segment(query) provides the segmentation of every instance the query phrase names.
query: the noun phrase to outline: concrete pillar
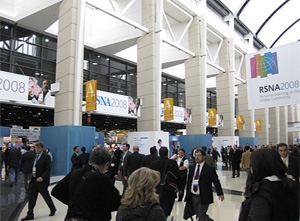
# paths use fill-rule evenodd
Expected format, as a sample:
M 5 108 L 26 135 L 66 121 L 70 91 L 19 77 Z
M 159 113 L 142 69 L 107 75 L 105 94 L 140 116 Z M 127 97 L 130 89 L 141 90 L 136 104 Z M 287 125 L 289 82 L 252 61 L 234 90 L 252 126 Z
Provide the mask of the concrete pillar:
M 84 48 L 83 39 L 83 32 L 84 8 L 85 10 L 84 0 L 65 0 L 61 2 L 59 9 L 59 21 L 57 50 L 56 83 L 60 83 L 60 90 L 55 97 L 55 107 L 54 124 L 55 126 L 64 125 L 82 125 L 82 95 L 83 69 L 82 65 L 83 61 L 83 52 Z
M 256 109 L 255 112 L 255 120 L 261 120 L 262 126 L 262 131 L 258 132 L 258 131 L 255 132 L 255 136 L 256 136 L 258 141 L 258 145 L 268 145 L 269 143 L 269 109 L 267 108 L 264 108 L 260 109 Z
M 292 105 L 288 106 L 288 122 L 295 122 L 296 109 L 296 105 Z M 294 144 L 295 142 L 296 137 L 296 133 L 292 132 L 288 132 L 288 144 Z
M 276 145 L 276 144 L 280 143 L 280 121 L 279 116 L 280 118 L 279 111 L 279 107 L 273 107 L 269 108 L 269 122 L 270 126 L 269 133 L 269 143 L 267 144 L 272 144 Z
M 253 137 L 255 136 L 254 131 L 254 110 L 252 110 L 248 109 L 248 97 L 247 84 L 240 84 L 238 87 L 238 115 L 243 115 L 243 118 L 245 122 L 245 129 L 239 130 L 239 136 L 242 137 Z M 245 62 L 244 60 L 241 70 L 241 76 L 243 79 L 247 79 L 246 75 L 246 71 Z
M 279 109 L 280 126 L 279 131 L 280 129 L 280 136 L 279 141 L 281 142 L 288 143 L 288 107 L 286 106 L 280 106 Z
M 143 100 L 143 104 L 141 110 L 141 117 L 138 118 L 137 125 L 137 131 L 160 131 L 161 127 L 160 117 L 161 109 L 161 60 L 160 55 L 162 40 L 161 41 L 162 19 L 162 0 L 143 0 L 142 5 L 142 24 L 149 29 L 150 33 L 141 35 L 137 42 L 137 69 L 138 73 L 137 80 L 137 96 Z
M 234 88 L 234 77 L 235 73 L 234 68 L 234 50 L 233 39 L 225 38 L 223 42 L 220 52 L 220 66 L 225 68 L 225 73 L 218 74 L 216 78 L 217 103 L 217 113 L 223 115 L 224 123 L 224 127 L 219 127 L 218 132 L 218 136 L 235 136 L 234 121 L 234 107 L 235 103 Z
M 185 81 L 186 107 L 192 110 L 192 123 L 186 126 L 188 135 L 193 134 L 206 134 L 206 82 L 206 24 L 205 19 L 200 22 L 198 17 L 194 17 L 194 20 L 191 25 L 189 29 L 189 49 L 197 54 L 195 57 L 191 57 L 185 61 Z
M 300 104 L 294 104 L 296 105 L 292 105 L 294 109 L 294 121 L 292 122 L 298 122 L 299 124 L 300 120 Z M 296 143 L 296 139 L 299 139 L 300 137 L 300 132 L 294 132 L 294 140 L 289 144 L 294 144 Z

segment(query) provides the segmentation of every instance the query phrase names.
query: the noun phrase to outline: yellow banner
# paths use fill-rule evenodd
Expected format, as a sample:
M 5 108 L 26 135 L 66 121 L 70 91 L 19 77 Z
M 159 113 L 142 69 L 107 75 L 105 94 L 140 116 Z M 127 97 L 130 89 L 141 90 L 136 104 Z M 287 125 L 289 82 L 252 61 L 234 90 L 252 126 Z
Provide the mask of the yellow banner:
M 244 129 L 243 115 L 236 115 L 236 117 L 237 129 Z
M 208 109 L 208 120 L 209 126 L 215 126 L 217 125 L 216 116 L 216 109 Z
M 168 99 L 164 99 L 164 120 L 172 120 L 174 119 L 173 110 L 173 98 L 166 98 Z
M 86 111 L 89 111 L 96 110 L 97 91 L 97 80 L 92 80 L 94 81 L 90 81 L 86 82 Z
M 256 130 L 257 131 L 262 131 L 262 125 L 261 120 L 255 120 Z

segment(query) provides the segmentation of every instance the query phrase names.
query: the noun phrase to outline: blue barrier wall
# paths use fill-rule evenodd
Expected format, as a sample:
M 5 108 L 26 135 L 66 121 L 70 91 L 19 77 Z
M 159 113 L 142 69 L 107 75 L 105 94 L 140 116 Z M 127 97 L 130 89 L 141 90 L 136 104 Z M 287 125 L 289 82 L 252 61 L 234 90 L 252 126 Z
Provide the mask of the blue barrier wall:
M 258 145 L 257 138 L 255 137 L 239 137 L 239 145 L 240 145 L 242 146 L 247 144 L 255 146 L 256 145 Z
M 0 137 L 9 137 L 10 135 L 10 129 L 12 128 L 8 127 L 0 127 Z
M 181 148 L 185 149 L 186 153 L 186 155 L 187 157 L 189 153 L 190 154 L 193 149 L 194 145 L 195 147 L 196 145 L 199 150 L 201 146 L 206 146 L 208 150 L 211 144 L 212 146 L 212 135 L 210 134 L 197 134 L 195 135 L 182 135 L 179 137 L 180 145 Z
M 102 132 L 96 132 L 95 135 L 96 145 L 101 144 L 104 149 L 104 133 Z
M 83 147 L 84 145 L 89 153 L 91 149 L 95 144 L 95 127 L 79 126 L 75 126 L 68 125 L 64 126 L 42 127 L 41 132 L 40 141 L 44 143 L 44 150 L 49 147 L 53 157 L 52 168 L 51 172 L 51 176 L 65 175 L 70 172 L 72 164 L 71 163 L 71 157 L 74 152 L 73 149 L 76 146 Z

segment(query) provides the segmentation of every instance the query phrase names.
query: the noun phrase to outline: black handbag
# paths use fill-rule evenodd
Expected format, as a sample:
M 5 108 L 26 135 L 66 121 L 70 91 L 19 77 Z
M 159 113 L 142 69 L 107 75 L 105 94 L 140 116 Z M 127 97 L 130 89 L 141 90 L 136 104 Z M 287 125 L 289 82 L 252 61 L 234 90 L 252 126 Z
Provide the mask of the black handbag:
M 167 171 L 167 169 L 168 161 L 167 161 L 164 167 L 164 172 L 162 177 L 163 177 L 161 184 L 160 184 L 163 189 L 169 192 L 173 193 L 177 193 L 178 191 L 178 179 L 171 171 Z

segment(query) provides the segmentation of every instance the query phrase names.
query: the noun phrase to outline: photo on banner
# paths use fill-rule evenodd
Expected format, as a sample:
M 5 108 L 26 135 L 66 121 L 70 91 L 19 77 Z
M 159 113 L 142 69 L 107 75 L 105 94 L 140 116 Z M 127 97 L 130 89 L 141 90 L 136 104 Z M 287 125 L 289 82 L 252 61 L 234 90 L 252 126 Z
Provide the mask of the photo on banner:
M 29 77 L 28 80 L 28 100 L 36 104 L 43 104 L 50 105 L 51 103 L 51 98 L 50 83 L 48 80 L 38 79 L 34 77 Z

